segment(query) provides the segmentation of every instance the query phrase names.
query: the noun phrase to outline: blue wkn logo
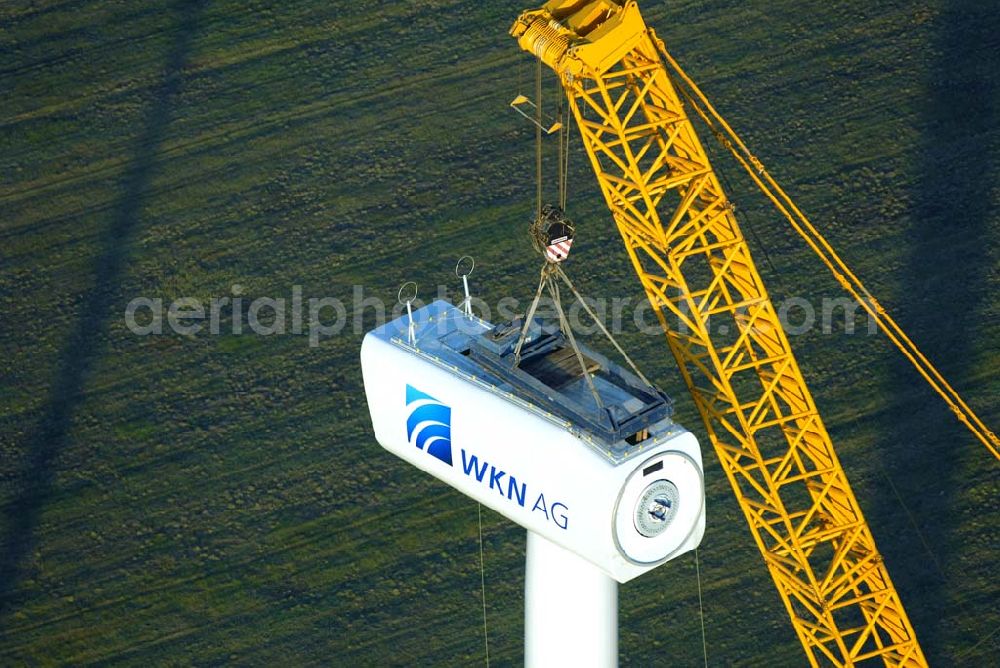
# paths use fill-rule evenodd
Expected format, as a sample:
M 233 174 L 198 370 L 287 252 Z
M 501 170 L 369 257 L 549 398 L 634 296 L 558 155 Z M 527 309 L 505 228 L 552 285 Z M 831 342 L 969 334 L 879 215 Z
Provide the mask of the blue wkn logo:
M 452 465 L 451 430 L 451 408 L 425 393 L 407 384 L 406 389 L 406 405 L 411 409 L 406 423 L 408 441 L 415 444 L 417 448 L 423 450 L 448 465 Z

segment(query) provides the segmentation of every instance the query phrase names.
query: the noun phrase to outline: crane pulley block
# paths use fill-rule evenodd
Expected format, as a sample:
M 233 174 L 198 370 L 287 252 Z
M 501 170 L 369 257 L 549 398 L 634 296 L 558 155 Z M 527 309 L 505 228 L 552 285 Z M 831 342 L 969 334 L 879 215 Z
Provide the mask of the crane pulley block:
M 567 259 L 574 240 L 575 228 L 573 224 L 558 206 L 547 204 L 542 207 L 540 212 L 532 224 L 530 230 L 533 245 L 538 252 L 542 253 L 549 262 L 559 263 Z

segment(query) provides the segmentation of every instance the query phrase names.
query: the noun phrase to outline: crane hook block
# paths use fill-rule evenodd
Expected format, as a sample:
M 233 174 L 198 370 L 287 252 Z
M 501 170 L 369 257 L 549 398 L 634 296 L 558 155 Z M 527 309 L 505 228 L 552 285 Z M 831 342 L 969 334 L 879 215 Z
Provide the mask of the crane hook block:
M 544 255 L 548 262 L 559 263 L 566 259 L 573 243 L 575 230 L 573 223 L 567 218 L 560 207 L 546 203 L 542 208 L 540 214 L 532 224 L 530 231 L 533 244 L 537 251 Z

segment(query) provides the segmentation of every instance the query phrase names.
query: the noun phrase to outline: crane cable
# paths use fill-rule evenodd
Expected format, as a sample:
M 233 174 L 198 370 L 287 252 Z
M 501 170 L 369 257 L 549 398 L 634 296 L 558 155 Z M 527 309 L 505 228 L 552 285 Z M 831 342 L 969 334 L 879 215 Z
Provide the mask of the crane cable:
M 554 117 L 555 124 L 559 126 L 557 153 L 557 192 L 559 208 L 565 212 L 567 204 L 569 154 L 570 113 L 563 95 L 563 84 L 557 80 L 557 97 L 560 101 Z M 535 113 L 536 203 L 536 219 L 541 217 L 541 211 L 543 204 L 543 136 L 552 132 L 544 130 L 543 123 L 544 117 L 542 109 L 542 82 L 543 72 L 541 59 L 536 59 L 536 68 L 535 95 L 536 96 Z
M 561 124 L 559 132 L 558 167 L 559 183 L 559 206 L 565 213 L 567 204 L 569 148 L 569 134 L 571 126 L 569 119 L 569 110 L 565 102 L 566 98 L 563 94 L 563 83 L 557 80 L 557 97 L 560 101 L 557 117 L 557 121 Z
M 563 159 L 564 143 L 566 139 L 565 129 L 567 125 L 563 124 L 564 116 L 564 97 L 561 93 L 561 83 L 557 79 L 556 83 L 558 88 L 556 99 L 560 100 L 557 110 L 556 117 L 557 122 L 562 123 L 558 133 L 558 148 L 557 152 L 558 164 L 558 203 L 560 208 L 565 212 L 565 199 L 564 195 L 565 187 L 565 172 L 563 168 Z
M 729 150 L 759 188 L 786 218 L 794 229 L 834 275 L 839 284 L 857 301 L 874 320 L 881 330 L 911 363 L 932 388 L 941 396 L 958 419 L 985 445 L 996 458 L 1000 460 L 1000 438 L 989 429 L 919 349 L 843 261 L 829 243 L 767 171 L 764 166 L 711 104 L 705 95 L 666 50 L 662 42 L 650 31 L 654 42 L 669 65 L 680 78 L 681 85 L 677 88 L 706 124 L 723 146 Z
M 699 610 L 699 615 L 701 627 L 701 636 L 703 652 L 704 666 L 708 668 L 707 646 L 704 615 L 704 609 L 702 595 L 702 584 L 700 572 L 699 557 L 699 552 L 697 546 L 693 551 L 695 564 L 697 587 Z
M 542 62 L 541 58 L 537 58 L 535 87 L 536 101 L 535 111 L 536 115 L 535 123 L 536 127 L 535 139 L 536 159 L 536 221 L 541 219 L 543 203 L 542 140 Z
M 953 586 L 940 560 L 931 546 L 931 542 L 921 529 L 914 512 L 910 509 L 892 478 L 881 457 L 875 457 L 881 474 L 907 518 L 914 533 L 918 538 L 924 549 L 941 582 L 949 588 Z M 852 434 L 861 433 L 862 428 L 857 413 L 851 417 L 853 425 Z M 960 598 L 955 601 L 962 613 L 969 620 L 974 618 Z M 980 645 L 998 630 L 994 628 L 994 631 L 982 638 L 974 645 L 958 656 L 968 652 Z M 975 631 L 966 620 L 965 632 L 975 635 Z
M 485 648 L 485 662 L 486 668 L 490 667 L 489 650 L 489 645 L 487 623 L 487 610 L 485 580 L 485 571 L 483 541 L 482 526 L 482 504 L 478 503 L 478 510 L 479 550 L 480 564 L 481 586 L 483 617 L 484 640 Z

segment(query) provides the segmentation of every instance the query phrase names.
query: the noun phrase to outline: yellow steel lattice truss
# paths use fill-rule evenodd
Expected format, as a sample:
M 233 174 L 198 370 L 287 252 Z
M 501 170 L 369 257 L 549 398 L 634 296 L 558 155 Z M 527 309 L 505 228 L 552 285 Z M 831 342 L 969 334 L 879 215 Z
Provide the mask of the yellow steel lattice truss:
M 657 37 L 647 29 L 634 2 L 552 0 L 541 9 L 524 13 L 511 30 L 523 48 L 541 59 L 560 77 L 597 179 L 635 269 L 667 335 L 668 343 L 700 412 L 712 442 L 811 664 L 845 666 L 881 661 L 890 666 L 927 665 L 912 628 L 813 401 L 726 196 L 659 57 Z

